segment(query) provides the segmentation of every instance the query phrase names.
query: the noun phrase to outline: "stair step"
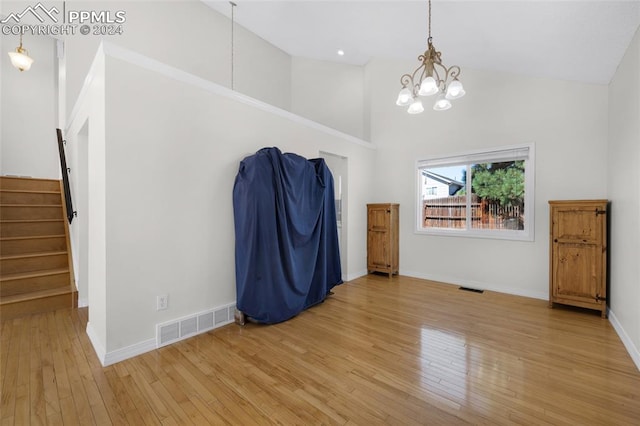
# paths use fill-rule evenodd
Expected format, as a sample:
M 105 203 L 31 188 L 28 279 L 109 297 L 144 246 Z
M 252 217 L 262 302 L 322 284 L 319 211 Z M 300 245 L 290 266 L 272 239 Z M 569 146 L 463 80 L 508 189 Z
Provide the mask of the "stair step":
M 0 183 L 0 321 L 22 315 L 49 311 L 77 306 L 77 291 L 72 280 L 72 267 L 69 262 L 68 234 L 63 211 L 60 180 L 11 177 L 2 176 Z
M 55 191 L 60 191 L 60 181 L 53 179 L 43 179 L 22 177 L 2 176 L 0 179 L 0 189 L 16 190 Z
M 0 257 L 0 273 L 4 276 L 10 274 L 23 273 L 35 271 L 41 271 L 51 269 L 58 269 L 68 267 L 68 256 L 66 251 L 61 251 L 57 252 L 33 253 L 32 254 L 4 256 Z
M 54 205 L 32 205 L 8 204 L 2 204 L 0 207 L 0 217 L 4 220 L 15 220 L 22 219 L 20 220 L 35 219 L 58 219 L 62 217 L 62 204 Z
M 56 288 L 65 288 L 71 286 L 70 273 L 68 268 L 60 268 L 34 272 L 7 274 L 0 277 L 0 297 L 3 297 Z
M 57 235 L 64 234 L 64 221 L 61 217 L 56 219 L 14 220 L 0 220 L 0 237 L 6 237 L 34 236 L 53 235 Z
M 48 191 L 18 190 L 12 190 L 0 189 L 0 204 L 10 204 L 31 205 L 35 204 L 46 205 L 61 205 L 61 196 L 60 192 Z
M 0 237 L 0 256 L 14 255 L 55 251 L 66 251 L 66 238 L 64 234 L 61 235 L 32 236 L 10 237 Z
M 36 313 L 46 312 L 73 307 L 77 307 L 77 291 L 69 286 L 65 288 L 58 288 L 40 291 L 27 294 L 23 294 L 4 297 L 0 297 L 0 318 L 2 321 L 24 315 Z

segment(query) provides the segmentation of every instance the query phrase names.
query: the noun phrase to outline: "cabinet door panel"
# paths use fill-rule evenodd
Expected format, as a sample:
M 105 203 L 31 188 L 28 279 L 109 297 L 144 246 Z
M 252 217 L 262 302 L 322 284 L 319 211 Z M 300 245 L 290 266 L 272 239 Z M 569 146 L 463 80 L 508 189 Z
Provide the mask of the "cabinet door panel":
M 389 213 L 387 207 L 370 207 L 368 214 L 368 227 L 370 231 L 385 231 L 389 230 Z
M 556 226 L 555 236 L 558 240 L 567 241 L 577 241 L 597 244 L 601 244 L 601 224 L 602 216 L 596 214 L 596 208 L 583 209 L 569 208 L 558 208 L 554 220 L 554 226 Z
M 573 299 L 588 302 L 594 302 L 600 291 L 600 272 L 602 255 L 597 245 L 586 244 L 556 243 L 556 252 L 554 258 L 553 270 L 555 283 L 554 296 Z
M 383 231 L 368 231 L 368 248 L 369 246 L 368 255 L 368 265 L 370 269 L 381 268 L 386 268 L 389 266 L 388 262 L 389 250 L 388 233 Z

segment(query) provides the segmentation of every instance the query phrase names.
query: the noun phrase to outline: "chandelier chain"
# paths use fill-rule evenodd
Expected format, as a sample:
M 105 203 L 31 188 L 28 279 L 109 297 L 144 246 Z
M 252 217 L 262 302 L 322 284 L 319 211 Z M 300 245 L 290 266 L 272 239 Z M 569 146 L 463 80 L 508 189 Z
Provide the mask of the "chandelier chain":
M 234 55 L 234 38 L 235 40 L 234 33 L 234 26 L 235 21 L 234 12 L 236 6 L 236 3 L 229 1 L 231 8 L 231 89 L 234 90 L 234 64 L 235 60 Z
M 428 41 L 430 42 L 432 38 L 431 35 L 431 0 L 429 0 L 428 3 Z

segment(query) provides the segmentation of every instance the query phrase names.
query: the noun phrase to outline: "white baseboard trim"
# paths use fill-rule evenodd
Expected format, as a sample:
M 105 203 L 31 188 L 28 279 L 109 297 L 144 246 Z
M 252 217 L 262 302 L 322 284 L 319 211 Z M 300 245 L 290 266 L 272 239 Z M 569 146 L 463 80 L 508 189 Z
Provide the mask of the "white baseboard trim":
M 117 350 L 106 353 L 102 365 L 105 367 L 119 362 L 142 354 L 156 349 L 156 343 L 155 339 L 149 339 Z
M 350 281 L 351 281 L 360 277 L 367 275 L 368 271 L 366 270 L 362 270 L 354 273 L 348 274 L 347 275 L 345 282 Z
M 79 298 L 78 301 L 78 308 L 81 308 L 88 307 L 88 300 L 83 298 Z
M 167 322 L 167 324 L 173 323 L 180 324 L 181 320 L 187 319 L 192 317 L 196 318 L 204 313 L 211 313 L 212 326 L 201 329 L 196 332 L 185 335 L 166 343 L 162 344 L 159 341 L 158 335 L 154 338 L 142 341 L 126 347 L 107 352 L 90 322 L 87 323 L 86 332 L 93 346 L 95 352 L 102 366 L 105 367 L 145 353 L 159 348 L 163 346 L 168 345 L 234 322 L 233 312 L 235 309 L 235 302 L 224 306 L 221 309 L 227 312 L 227 316 L 217 323 L 214 312 L 221 308 L 212 309 L 209 311 L 197 313 Z M 156 328 L 163 325 L 159 323 Z
M 144 353 L 156 349 L 156 344 L 155 339 L 152 339 L 137 343 L 133 345 L 110 352 L 107 353 L 99 339 L 93 327 L 89 321 L 86 328 L 86 332 L 92 344 L 98 358 L 102 366 L 105 367 L 124 360 Z
M 458 277 L 442 276 L 411 271 L 401 270 L 400 275 L 440 282 L 442 283 L 456 285 L 481 290 L 485 290 L 508 294 L 544 300 L 548 300 L 548 293 L 544 292 L 532 291 L 515 288 L 502 287 L 487 283 L 478 281 L 456 278 Z
M 105 367 L 105 359 L 106 351 L 103 346 L 98 337 L 91 323 L 88 321 L 86 328 L 86 332 L 97 356 L 101 364 Z
M 609 321 L 612 325 L 614 329 L 617 333 L 632 359 L 639 371 L 640 371 L 640 349 L 635 346 L 633 342 L 624 329 L 612 310 L 608 308 L 608 315 Z

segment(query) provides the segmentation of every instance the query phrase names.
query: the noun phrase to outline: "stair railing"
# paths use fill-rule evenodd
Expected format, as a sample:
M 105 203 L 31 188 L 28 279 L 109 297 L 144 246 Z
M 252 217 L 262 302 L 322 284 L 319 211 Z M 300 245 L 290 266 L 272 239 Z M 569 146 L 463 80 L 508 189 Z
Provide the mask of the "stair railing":
M 64 146 L 66 142 L 63 138 L 61 129 L 56 129 L 57 135 L 58 146 L 62 176 L 63 183 L 64 195 L 66 205 L 66 209 L 67 217 L 70 225 L 75 214 L 72 204 L 71 193 L 69 179 L 69 175 L 70 169 L 67 167 Z

